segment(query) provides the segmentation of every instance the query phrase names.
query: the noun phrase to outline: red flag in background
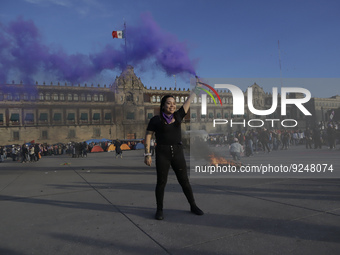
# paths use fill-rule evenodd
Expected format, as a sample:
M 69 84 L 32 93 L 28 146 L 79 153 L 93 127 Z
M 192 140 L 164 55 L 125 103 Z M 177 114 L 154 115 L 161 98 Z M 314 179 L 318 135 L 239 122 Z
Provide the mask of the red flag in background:
M 123 39 L 125 37 L 124 33 L 124 29 L 123 31 L 113 31 L 112 34 L 113 39 L 114 38 Z

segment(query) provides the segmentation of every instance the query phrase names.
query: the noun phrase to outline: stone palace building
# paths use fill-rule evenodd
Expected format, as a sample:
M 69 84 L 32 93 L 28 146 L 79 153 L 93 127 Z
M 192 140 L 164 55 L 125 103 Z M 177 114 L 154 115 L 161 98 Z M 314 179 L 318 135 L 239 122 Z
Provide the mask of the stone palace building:
M 150 118 L 159 113 L 160 101 L 163 95 L 168 94 L 175 96 L 178 105 L 182 104 L 189 95 L 190 91 L 186 90 L 168 88 L 147 88 L 136 75 L 132 66 L 128 66 L 111 86 L 68 84 L 37 84 L 33 85 L 17 84 L 0 84 L 0 145 L 20 144 L 34 140 L 35 142 L 52 144 L 60 142 L 62 143 L 83 141 L 95 138 L 120 139 L 127 139 L 144 138 L 146 127 Z M 201 116 L 201 98 L 197 97 L 193 100 L 190 111 L 183 121 L 183 130 L 202 129 L 210 133 L 226 133 L 232 130 L 243 128 L 242 126 L 232 127 L 225 125 L 219 125 L 213 129 L 212 119 L 232 119 L 236 121 L 271 118 L 282 119 L 279 109 L 270 116 L 253 116 L 246 106 L 244 116 L 233 116 L 232 111 L 232 94 L 228 91 L 218 91 L 224 106 L 214 104 L 208 97 L 206 115 Z M 292 118 L 298 120 L 298 129 L 302 129 L 328 120 L 332 111 L 340 108 L 340 96 L 336 96 L 329 98 L 312 98 L 305 106 L 313 115 L 305 117 L 294 105 L 287 112 L 287 118 Z M 270 109 L 272 101 L 272 94 L 264 92 L 260 85 L 253 83 L 254 107 L 258 109 Z M 274 127 L 281 128 L 278 121 Z M 300 96 L 293 94 L 288 97 L 295 97 Z

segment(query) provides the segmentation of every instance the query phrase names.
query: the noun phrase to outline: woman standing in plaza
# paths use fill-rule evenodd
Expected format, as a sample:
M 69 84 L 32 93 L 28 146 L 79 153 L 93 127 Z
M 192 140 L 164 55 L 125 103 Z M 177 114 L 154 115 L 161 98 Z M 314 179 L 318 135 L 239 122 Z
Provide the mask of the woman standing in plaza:
M 163 205 L 164 191 L 167 181 L 168 174 L 170 166 L 171 166 L 175 173 L 178 181 L 181 186 L 186 197 L 190 205 L 191 212 L 197 215 L 204 215 L 203 211 L 198 208 L 195 202 L 191 186 L 189 182 L 181 138 L 181 122 L 189 110 L 191 99 L 192 101 L 195 95 L 196 94 L 192 93 L 190 95 L 181 107 L 176 112 L 176 99 L 171 95 L 167 95 L 162 98 L 160 108 L 160 115 L 154 116 L 150 121 L 147 128 L 145 142 L 145 164 L 151 167 L 152 160 L 150 150 L 150 140 L 155 132 L 157 146 L 156 149 L 156 161 L 157 183 L 155 191 L 156 197 L 157 209 L 155 217 L 158 221 L 163 219 Z M 193 91 L 197 92 L 197 89 Z

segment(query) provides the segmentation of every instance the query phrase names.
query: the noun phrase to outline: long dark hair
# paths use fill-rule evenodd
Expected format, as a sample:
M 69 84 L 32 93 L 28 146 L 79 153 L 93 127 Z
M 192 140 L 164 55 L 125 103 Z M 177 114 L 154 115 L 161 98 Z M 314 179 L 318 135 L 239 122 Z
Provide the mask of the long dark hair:
M 160 117 L 163 125 L 166 122 L 164 118 L 162 113 L 164 112 L 164 109 L 163 109 L 165 105 L 167 99 L 171 97 L 172 98 L 175 100 L 176 100 L 174 96 L 169 94 L 162 97 L 164 98 L 161 99 L 160 110 Z M 179 125 L 181 123 L 178 119 L 177 115 L 175 114 L 174 113 L 175 123 L 177 125 Z

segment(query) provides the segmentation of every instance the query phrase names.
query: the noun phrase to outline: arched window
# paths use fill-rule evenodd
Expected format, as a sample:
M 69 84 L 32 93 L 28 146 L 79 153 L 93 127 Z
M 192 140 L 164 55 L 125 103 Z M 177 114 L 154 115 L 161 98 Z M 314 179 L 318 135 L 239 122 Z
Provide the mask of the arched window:
M 72 94 L 68 94 L 68 101 L 72 101 Z
M 57 93 L 54 93 L 53 95 L 53 99 L 54 101 L 58 101 L 59 99 L 59 97 Z
M 39 93 L 39 100 L 44 100 L 44 94 L 43 93 Z
M 91 101 L 91 95 L 89 94 L 87 94 L 87 101 Z
M 157 102 L 160 102 L 161 100 L 160 96 L 158 94 L 157 98 Z
M 65 99 L 65 95 L 64 94 L 60 94 L 60 98 L 59 96 L 60 101 L 64 101 Z
M 86 97 L 85 94 L 81 94 L 81 101 L 86 101 Z
M 177 95 L 176 97 L 176 103 L 179 103 L 180 101 L 180 99 Z
M 133 102 L 133 94 L 130 92 L 128 92 L 126 96 L 126 101 L 129 102 Z
M 80 100 L 79 99 L 79 98 L 78 94 L 74 94 L 73 96 L 73 100 L 76 101 Z
M 185 101 L 183 95 L 180 99 L 181 103 L 185 103 L 183 102 Z
M 104 96 L 105 95 L 101 94 L 99 96 L 99 101 L 102 102 L 104 101 Z
M 155 103 L 156 101 L 156 96 L 154 94 L 152 97 L 152 103 Z
M 96 95 L 95 93 L 93 98 L 96 103 L 99 99 L 97 93 Z
M 45 100 L 50 100 L 51 98 L 49 93 L 46 93 L 45 98 Z

